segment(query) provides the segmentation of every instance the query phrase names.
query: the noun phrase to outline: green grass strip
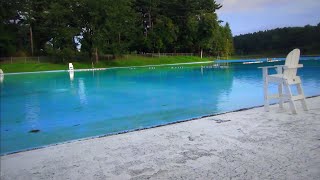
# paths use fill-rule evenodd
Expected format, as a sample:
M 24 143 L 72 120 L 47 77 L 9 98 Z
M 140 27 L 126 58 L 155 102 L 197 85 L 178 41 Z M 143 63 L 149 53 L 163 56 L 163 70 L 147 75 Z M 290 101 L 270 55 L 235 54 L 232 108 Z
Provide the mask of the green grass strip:
M 155 65 L 172 64 L 183 63 L 200 62 L 213 61 L 209 58 L 205 58 L 201 59 L 200 57 L 192 56 L 175 56 L 169 57 L 165 56 L 161 57 L 145 57 L 139 56 L 130 55 L 114 60 L 109 60 L 99 61 L 99 63 L 94 63 L 94 68 L 104 68 L 119 67 L 142 66 Z M 41 63 L 41 60 L 40 63 L 36 62 L 30 62 L 24 63 L 20 62 L 14 63 L 0 64 L 0 68 L 6 73 L 29 72 L 43 71 L 64 70 L 68 70 L 68 63 L 54 64 L 56 63 Z M 69 61 L 73 63 L 75 69 L 88 69 L 92 68 L 92 62 L 77 62 Z

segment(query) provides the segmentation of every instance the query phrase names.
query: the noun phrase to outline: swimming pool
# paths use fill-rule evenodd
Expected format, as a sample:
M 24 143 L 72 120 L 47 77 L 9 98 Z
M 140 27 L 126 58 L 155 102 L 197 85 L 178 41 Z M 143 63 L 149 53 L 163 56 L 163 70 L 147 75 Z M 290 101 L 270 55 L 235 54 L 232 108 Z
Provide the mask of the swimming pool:
M 6 75 L 1 85 L 1 154 L 19 151 L 47 145 L 90 137 L 116 133 L 161 125 L 184 120 L 263 104 L 262 79 L 261 69 L 256 68 L 260 66 L 279 64 L 284 62 L 266 63 L 260 64 L 230 64 L 230 68 L 217 68 L 211 64 L 179 65 L 144 67 L 118 68 L 96 71 L 87 71 L 75 72 L 73 77 L 67 72 L 57 72 L 18 74 Z M 302 77 L 305 94 L 311 96 L 320 94 L 320 60 L 315 60 L 301 61 L 305 66 L 297 72 Z

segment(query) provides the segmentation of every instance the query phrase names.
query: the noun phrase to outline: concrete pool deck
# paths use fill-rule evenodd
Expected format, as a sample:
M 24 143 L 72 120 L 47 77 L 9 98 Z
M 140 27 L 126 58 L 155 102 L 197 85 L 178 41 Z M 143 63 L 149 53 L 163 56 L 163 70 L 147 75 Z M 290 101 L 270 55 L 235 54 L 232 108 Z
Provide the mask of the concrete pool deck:
M 310 111 L 304 112 L 297 101 L 298 115 L 292 115 L 287 104 L 285 110 L 280 111 L 277 105 L 271 106 L 271 110 L 268 114 L 260 107 L 242 111 L 223 114 L 175 124 L 117 135 L 103 137 L 52 146 L 40 149 L 1 156 L 1 179 L 125 179 L 320 179 L 320 96 L 307 99 Z

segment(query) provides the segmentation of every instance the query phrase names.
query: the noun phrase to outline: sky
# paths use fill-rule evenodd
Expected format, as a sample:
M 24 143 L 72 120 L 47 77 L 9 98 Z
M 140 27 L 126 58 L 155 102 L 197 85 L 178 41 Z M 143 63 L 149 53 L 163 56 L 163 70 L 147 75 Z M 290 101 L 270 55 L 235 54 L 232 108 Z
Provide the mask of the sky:
M 317 25 L 320 21 L 320 0 L 217 0 L 215 1 L 223 6 L 215 12 L 218 14 L 218 19 L 229 23 L 231 29 L 234 36 L 237 35 L 256 32 L 261 30 L 265 30 L 284 27 L 289 27 L 311 25 Z

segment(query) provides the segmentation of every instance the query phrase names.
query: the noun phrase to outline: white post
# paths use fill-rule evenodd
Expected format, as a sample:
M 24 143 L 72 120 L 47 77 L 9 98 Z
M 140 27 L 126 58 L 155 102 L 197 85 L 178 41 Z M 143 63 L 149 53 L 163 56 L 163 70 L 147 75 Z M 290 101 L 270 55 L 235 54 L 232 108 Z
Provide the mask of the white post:
M 293 114 L 297 114 L 296 106 L 295 106 L 293 98 L 292 92 L 290 88 L 290 86 L 287 81 L 283 84 L 285 84 L 285 88 L 289 99 L 289 102 L 290 108 Z
M 308 111 L 308 108 L 306 102 L 304 93 L 302 87 L 301 82 L 296 85 L 297 86 L 297 90 L 299 95 L 303 95 L 301 96 L 304 98 L 300 99 L 302 106 L 305 111 Z

